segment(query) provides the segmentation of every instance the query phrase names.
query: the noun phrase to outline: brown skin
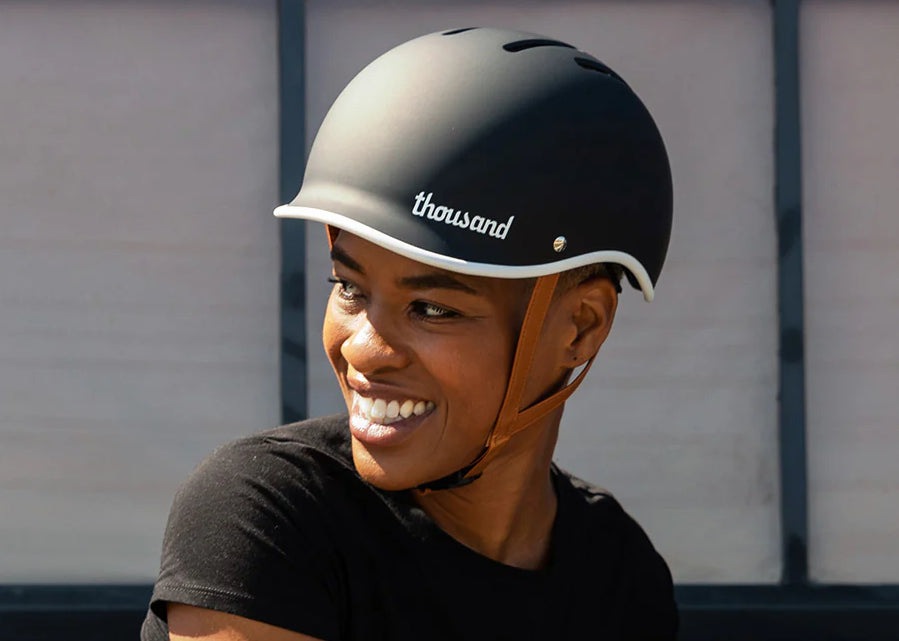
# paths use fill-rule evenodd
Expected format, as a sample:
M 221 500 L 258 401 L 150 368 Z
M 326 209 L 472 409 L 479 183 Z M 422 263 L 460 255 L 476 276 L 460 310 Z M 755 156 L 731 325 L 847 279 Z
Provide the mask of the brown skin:
M 342 231 L 334 242 L 334 274 L 338 281 L 329 301 L 323 328 L 324 345 L 352 414 L 358 394 L 388 400 L 429 400 L 436 406 L 399 437 L 383 444 L 351 431 L 354 463 L 362 478 L 381 489 L 405 489 L 444 476 L 470 463 L 480 452 L 489 435 L 502 402 L 531 281 L 467 276 L 434 268 L 403 257 Z M 562 413 L 561 407 L 507 441 L 476 482 L 463 487 L 427 493 L 413 491 L 417 502 L 441 528 L 465 545 L 496 561 L 526 569 L 540 568 L 546 561 L 557 504 L 550 477 L 550 465 Z M 546 319 L 523 397 L 523 408 L 554 391 L 599 350 L 611 327 L 617 304 L 616 288 L 605 278 L 595 278 L 557 293 Z M 168 608 L 171 640 L 239 641 L 303 641 L 312 638 L 231 615 L 172 603 Z
M 334 274 L 340 281 L 330 298 L 323 329 L 324 345 L 352 413 L 355 393 L 388 399 L 428 399 L 437 407 L 404 441 L 386 446 L 364 442 L 352 434 L 355 467 L 364 479 L 382 489 L 407 489 L 453 472 L 474 460 L 487 440 L 502 403 L 521 322 L 530 289 L 530 281 L 467 276 L 430 267 L 398 255 L 343 231 L 334 241 Z M 560 408 L 506 442 L 475 483 L 459 488 L 429 493 L 415 492 L 416 500 L 441 528 L 465 545 L 494 560 L 524 568 L 539 568 L 546 556 L 556 505 L 549 469 L 562 412 Z M 595 354 L 608 334 L 617 304 L 617 294 L 611 282 L 598 277 L 557 294 L 547 316 L 523 398 L 524 407 L 554 391 L 578 367 Z
M 321 641 L 315 638 L 274 626 L 231 614 L 175 603 L 169 603 L 167 609 L 170 641 Z

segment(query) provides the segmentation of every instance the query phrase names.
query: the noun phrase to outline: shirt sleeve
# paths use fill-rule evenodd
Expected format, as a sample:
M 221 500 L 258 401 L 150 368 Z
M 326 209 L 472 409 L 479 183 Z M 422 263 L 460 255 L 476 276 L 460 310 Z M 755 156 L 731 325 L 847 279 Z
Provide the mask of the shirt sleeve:
M 340 565 L 319 504 L 302 484 L 303 476 L 315 473 L 297 466 L 296 461 L 270 454 L 258 443 L 242 442 L 222 448 L 201 464 L 181 486 L 174 499 L 164 537 L 160 574 L 153 592 L 150 615 L 165 621 L 167 603 L 176 602 L 242 616 L 328 641 L 339 638 Z

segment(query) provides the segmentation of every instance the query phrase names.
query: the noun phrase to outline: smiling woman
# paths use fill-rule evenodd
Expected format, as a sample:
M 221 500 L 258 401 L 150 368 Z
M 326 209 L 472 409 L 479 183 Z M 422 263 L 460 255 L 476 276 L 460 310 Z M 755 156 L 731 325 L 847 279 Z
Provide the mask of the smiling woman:
M 339 282 L 331 296 L 324 322 L 324 344 L 350 410 L 350 428 L 357 471 L 369 482 L 386 489 L 413 488 L 453 472 L 478 457 L 498 414 L 520 325 L 527 281 L 513 281 L 451 274 L 402 257 L 355 236 L 340 233 L 333 246 L 334 269 Z M 427 411 L 396 421 L 382 421 L 374 416 L 382 403 L 400 410 L 408 401 L 423 405 Z M 370 412 L 363 411 L 372 402 Z
M 565 401 L 582 380 L 611 329 L 617 307 L 620 271 L 650 299 L 666 253 L 671 221 L 671 178 L 663 142 L 645 107 L 620 77 L 569 45 L 530 34 L 491 29 L 465 29 L 427 35 L 389 51 L 357 76 L 330 110 L 313 147 L 301 192 L 276 215 L 322 221 L 329 227 L 334 284 L 324 320 L 323 341 L 349 412 L 265 431 L 220 448 L 192 474 L 176 495 L 165 538 L 162 567 L 143 632 L 143 639 L 353 639 L 673 639 L 678 625 L 670 572 L 641 529 L 609 494 L 557 468 L 552 460 Z M 428 107 L 413 115 L 404 106 L 412 96 Z

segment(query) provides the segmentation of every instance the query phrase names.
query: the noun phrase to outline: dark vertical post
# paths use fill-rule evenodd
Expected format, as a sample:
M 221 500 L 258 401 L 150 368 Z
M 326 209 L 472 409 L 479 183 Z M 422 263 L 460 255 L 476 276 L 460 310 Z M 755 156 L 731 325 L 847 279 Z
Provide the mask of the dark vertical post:
M 804 344 L 801 179 L 801 145 L 799 67 L 799 0 L 773 0 L 775 100 L 775 199 L 778 245 L 779 373 L 779 422 L 781 489 L 781 522 L 783 563 L 782 584 L 799 585 L 808 582 L 808 517 Z
M 281 219 L 280 228 L 281 268 L 280 277 L 280 372 L 281 414 L 283 422 L 292 422 L 307 417 L 307 373 L 305 309 L 305 227 L 302 221 Z M 279 0 L 278 10 L 279 105 L 280 109 L 279 124 L 279 203 L 287 203 L 296 195 L 302 179 L 305 153 L 305 100 L 304 89 L 305 3 L 301 0 Z

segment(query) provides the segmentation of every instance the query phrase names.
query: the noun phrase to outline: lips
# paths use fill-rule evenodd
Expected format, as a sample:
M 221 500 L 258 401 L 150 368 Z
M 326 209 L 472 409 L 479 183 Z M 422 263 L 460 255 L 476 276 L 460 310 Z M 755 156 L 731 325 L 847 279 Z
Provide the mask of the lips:
M 357 392 L 353 392 L 350 420 L 351 433 L 358 439 L 371 445 L 387 445 L 402 440 L 418 426 L 437 406 L 430 400 L 410 398 L 392 399 L 362 396 Z

